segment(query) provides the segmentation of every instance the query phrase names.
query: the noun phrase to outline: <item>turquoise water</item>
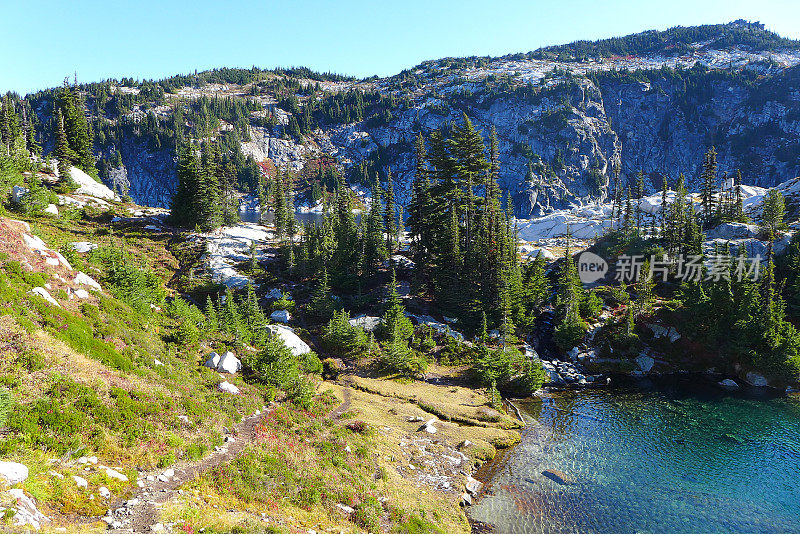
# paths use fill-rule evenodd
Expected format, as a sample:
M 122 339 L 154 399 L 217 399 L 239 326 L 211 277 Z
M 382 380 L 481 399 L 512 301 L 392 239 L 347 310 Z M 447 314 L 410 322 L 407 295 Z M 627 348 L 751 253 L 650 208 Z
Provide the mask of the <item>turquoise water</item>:
M 800 533 L 800 398 L 752 398 L 744 394 L 725 394 L 710 385 L 674 382 L 649 389 L 562 391 L 542 400 L 520 403 L 525 418 L 529 420 L 521 444 L 510 450 L 480 474 L 490 479 L 486 495 L 469 511 L 472 518 L 492 525 L 501 533 Z M 541 474 L 547 469 L 557 469 L 573 479 L 573 485 L 562 485 Z

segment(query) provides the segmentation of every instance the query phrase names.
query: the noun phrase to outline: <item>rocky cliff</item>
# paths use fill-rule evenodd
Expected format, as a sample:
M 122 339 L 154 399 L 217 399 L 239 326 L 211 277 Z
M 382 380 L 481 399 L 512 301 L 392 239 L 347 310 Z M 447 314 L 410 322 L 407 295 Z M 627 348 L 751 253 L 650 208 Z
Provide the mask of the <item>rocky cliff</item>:
M 647 174 L 646 187 L 650 192 L 661 187 L 663 175 L 673 182 L 683 172 L 690 187 L 696 187 L 698 171 L 705 150 L 716 145 L 720 172 L 743 172 L 744 183 L 770 187 L 800 174 L 800 45 L 765 31 L 762 26 L 739 21 L 727 25 L 648 32 L 616 40 L 573 44 L 499 58 L 451 58 L 427 62 L 392 77 L 324 82 L 309 96 L 313 80 L 281 78 L 280 85 L 274 86 L 277 75 L 266 81 L 185 86 L 167 91 L 160 104 L 140 105 L 126 116 L 127 124 L 144 122 L 148 108 L 157 110 L 158 120 L 166 121 L 175 102 L 215 96 L 256 102 L 262 109 L 251 112 L 248 140 L 242 143 L 242 153 L 299 171 L 306 160 L 325 154 L 334 156 L 345 170 L 368 161 L 381 170 L 390 165 L 396 182 L 395 189 L 401 202 L 408 199 L 414 164 L 411 147 L 416 134 L 459 121 L 465 113 L 487 134 L 495 126 L 500 140 L 501 163 L 500 186 L 511 195 L 517 217 L 528 218 L 609 196 L 614 168 L 619 168 L 623 186 L 640 170 Z M 175 188 L 173 151 L 128 139 L 113 148 L 120 151 L 134 201 L 164 207 Z M 319 104 L 326 96 L 355 90 L 380 95 L 383 108 L 373 112 L 382 120 L 330 120 L 319 116 Z M 307 106 L 313 108 L 314 127 L 303 136 L 289 135 L 287 125 L 293 117 L 300 121 Z M 279 108 L 288 86 L 298 103 L 292 112 Z M 276 118 L 270 127 L 257 120 L 267 113 Z M 122 87 L 117 90 L 138 94 L 139 89 Z

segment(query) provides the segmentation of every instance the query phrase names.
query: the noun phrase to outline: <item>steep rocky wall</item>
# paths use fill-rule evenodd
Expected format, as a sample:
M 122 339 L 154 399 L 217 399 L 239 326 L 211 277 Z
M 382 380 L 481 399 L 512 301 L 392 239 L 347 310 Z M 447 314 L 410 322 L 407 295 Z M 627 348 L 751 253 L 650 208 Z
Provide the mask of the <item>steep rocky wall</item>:
M 276 136 L 262 128 L 253 128 L 251 141 L 243 145 L 243 151 L 261 160 L 267 157 L 298 170 L 305 158 L 325 153 L 333 155 L 345 166 L 355 165 L 372 154 L 379 146 L 389 154 L 399 201 L 408 201 L 414 164 L 411 148 L 418 131 L 425 132 L 460 119 L 465 112 L 487 137 L 492 125 L 497 129 L 500 142 L 500 187 L 512 196 L 517 217 L 527 218 L 591 199 L 606 198 L 613 166 L 620 165 L 623 185 L 642 169 L 647 175 L 647 192 L 660 188 L 664 174 L 673 182 L 682 171 L 690 187 L 695 188 L 704 152 L 712 145 L 717 147 L 720 172 L 742 170 L 745 183 L 770 186 L 800 175 L 800 66 L 759 76 L 721 75 L 712 71 L 693 75 L 689 89 L 686 81 L 669 75 L 572 77 L 572 81 L 550 89 L 542 98 L 521 98 L 510 94 L 489 96 L 478 92 L 461 98 L 449 95 L 447 111 L 433 105 L 441 95 L 428 88 L 432 95 L 417 97 L 412 108 L 395 113 L 390 123 L 372 128 L 363 123 L 329 126 L 318 130 L 303 144 Z M 166 206 L 175 186 L 174 161 L 168 151 L 152 151 L 140 143 L 128 142 L 121 151 L 131 186 L 131 195 L 138 203 Z M 533 161 L 533 175 L 528 174 L 528 162 Z

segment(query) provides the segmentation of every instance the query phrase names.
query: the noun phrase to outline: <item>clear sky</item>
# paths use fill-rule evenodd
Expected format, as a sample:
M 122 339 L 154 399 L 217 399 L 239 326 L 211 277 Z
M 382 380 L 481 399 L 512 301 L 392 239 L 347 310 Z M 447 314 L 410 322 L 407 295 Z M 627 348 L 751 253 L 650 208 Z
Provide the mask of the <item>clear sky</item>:
M 760 21 L 783 36 L 800 39 L 800 0 L 539 0 L 460 0 L 285 1 L 209 0 L 182 1 L 162 0 L 73 0 L 0 1 L 0 92 L 12 90 L 23 94 L 56 85 L 76 71 L 80 82 L 131 76 L 142 80 L 222 66 L 243 67 L 307 66 L 314 69 L 361 76 L 393 74 L 426 60 L 448 56 L 491 55 L 530 51 L 545 45 L 566 43 L 579 39 L 595 39 L 675 26 L 725 22 L 741 18 Z

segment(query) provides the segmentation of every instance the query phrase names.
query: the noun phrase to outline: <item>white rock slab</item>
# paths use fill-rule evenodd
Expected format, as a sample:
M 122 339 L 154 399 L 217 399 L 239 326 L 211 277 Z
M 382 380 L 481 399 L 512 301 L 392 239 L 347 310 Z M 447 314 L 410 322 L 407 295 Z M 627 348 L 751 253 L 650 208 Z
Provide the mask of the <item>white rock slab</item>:
M 21 463 L 13 462 L 0 461 L 0 479 L 4 479 L 6 484 L 11 485 L 23 482 L 29 477 L 29 471 L 28 467 Z
M 277 335 L 291 351 L 294 356 L 297 356 L 311 352 L 311 348 L 301 339 L 295 334 L 292 328 L 282 325 L 268 325 L 267 328 L 271 331 L 273 335 Z
M 44 287 L 34 287 L 30 292 L 34 294 L 38 295 L 48 302 L 50 304 L 55 306 L 60 307 L 60 305 L 49 293 Z

